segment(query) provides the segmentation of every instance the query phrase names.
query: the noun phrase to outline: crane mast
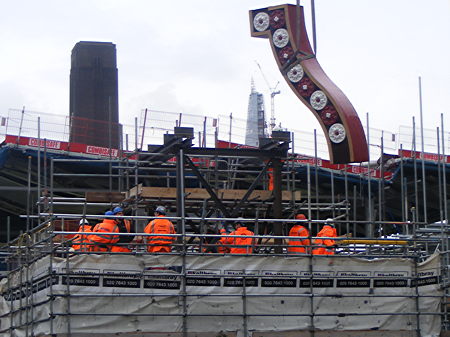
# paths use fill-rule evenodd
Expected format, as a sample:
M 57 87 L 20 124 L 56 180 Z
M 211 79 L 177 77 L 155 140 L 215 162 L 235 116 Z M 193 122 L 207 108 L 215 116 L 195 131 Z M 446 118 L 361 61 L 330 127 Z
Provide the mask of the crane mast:
M 280 82 L 278 80 L 274 87 L 271 87 L 260 65 L 257 61 L 255 61 L 260 71 L 265 82 L 268 87 L 270 92 L 271 104 L 271 114 L 269 127 L 270 135 L 274 129 L 276 125 L 274 99 L 276 95 L 280 94 L 280 90 L 276 90 Z

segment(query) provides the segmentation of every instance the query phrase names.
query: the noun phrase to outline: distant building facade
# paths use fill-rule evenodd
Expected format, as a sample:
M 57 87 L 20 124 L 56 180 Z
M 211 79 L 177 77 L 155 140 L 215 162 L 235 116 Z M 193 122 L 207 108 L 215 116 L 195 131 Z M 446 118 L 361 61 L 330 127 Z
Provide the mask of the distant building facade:
M 108 42 L 98 42 L 80 41 L 73 47 L 71 58 L 70 87 L 70 114 L 71 120 L 70 141 L 103 147 L 120 148 L 122 131 L 119 123 L 118 100 L 118 75 L 115 44 Z
M 247 114 L 245 145 L 259 147 L 259 138 L 263 137 L 267 137 L 266 132 L 265 110 L 264 103 L 264 99 L 263 94 L 257 92 L 254 83 L 252 79 L 251 92 L 249 98 L 248 112 Z

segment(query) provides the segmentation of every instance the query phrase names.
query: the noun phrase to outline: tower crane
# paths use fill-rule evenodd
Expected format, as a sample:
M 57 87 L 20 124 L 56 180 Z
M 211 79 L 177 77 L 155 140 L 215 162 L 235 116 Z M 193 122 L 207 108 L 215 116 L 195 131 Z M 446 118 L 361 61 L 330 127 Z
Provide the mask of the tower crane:
M 274 99 L 277 94 L 280 94 L 280 90 L 276 90 L 280 82 L 278 81 L 274 87 L 271 87 L 259 63 L 255 60 L 255 62 L 260 70 L 263 78 L 269 88 L 271 100 L 271 115 L 269 127 L 270 133 L 271 134 L 276 124 L 275 122 Z

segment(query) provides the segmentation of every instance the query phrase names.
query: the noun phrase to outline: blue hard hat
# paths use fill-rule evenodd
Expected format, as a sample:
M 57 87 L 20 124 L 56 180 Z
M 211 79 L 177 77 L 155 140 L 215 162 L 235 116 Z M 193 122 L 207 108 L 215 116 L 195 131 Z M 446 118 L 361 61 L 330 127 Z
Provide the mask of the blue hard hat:
M 112 212 L 113 212 L 114 215 L 118 213 L 123 212 L 123 209 L 120 207 L 115 207 Z
M 113 211 L 109 211 L 105 212 L 105 216 L 106 214 L 107 216 L 110 215 L 114 215 Z

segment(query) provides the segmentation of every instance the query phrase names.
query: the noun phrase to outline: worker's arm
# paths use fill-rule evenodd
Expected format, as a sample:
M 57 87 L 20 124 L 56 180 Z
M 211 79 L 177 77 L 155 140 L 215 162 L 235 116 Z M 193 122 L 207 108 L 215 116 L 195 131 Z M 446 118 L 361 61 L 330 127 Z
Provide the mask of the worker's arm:
M 232 245 L 234 240 L 233 237 L 230 236 L 226 237 L 225 236 L 220 239 L 220 240 L 223 244 L 228 245 Z M 235 232 L 233 232 L 228 235 L 234 235 Z
M 172 222 L 170 222 L 170 234 L 176 234 L 176 232 L 174 226 Z M 177 237 L 176 236 L 172 236 L 170 238 L 172 241 L 176 241 Z

